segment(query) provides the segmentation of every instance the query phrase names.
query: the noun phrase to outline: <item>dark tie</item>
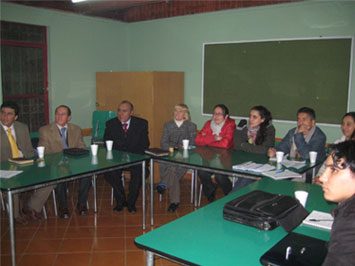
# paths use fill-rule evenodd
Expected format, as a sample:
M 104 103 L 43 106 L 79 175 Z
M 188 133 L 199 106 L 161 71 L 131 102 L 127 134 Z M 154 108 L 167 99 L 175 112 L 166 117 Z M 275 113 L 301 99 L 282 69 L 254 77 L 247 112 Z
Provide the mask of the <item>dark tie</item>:
M 64 127 L 62 127 L 60 131 L 61 131 L 61 138 L 62 144 L 64 149 L 67 149 L 68 147 L 67 141 L 66 138 L 66 128 Z
M 128 129 L 128 123 L 123 123 L 122 126 L 125 133 L 127 133 Z

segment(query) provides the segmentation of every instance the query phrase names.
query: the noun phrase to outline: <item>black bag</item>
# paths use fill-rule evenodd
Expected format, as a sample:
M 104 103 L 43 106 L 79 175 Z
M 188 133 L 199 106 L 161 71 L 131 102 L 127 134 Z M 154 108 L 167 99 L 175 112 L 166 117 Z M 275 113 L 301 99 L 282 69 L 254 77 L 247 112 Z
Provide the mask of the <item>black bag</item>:
M 271 230 L 280 225 L 287 231 L 290 231 L 301 223 L 308 213 L 299 202 L 298 200 L 292 197 L 284 195 L 268 193 L 263 191 L 256 190 L 230 201 L 224 205 L 223 213 L 223 217 L 228 220 L 255 227 L 264 230 Z
M 63 153 L 66 155 L 74 156 L 78 156 L 85 155 L 89 153 L 89 150 L 81 148 L 66 148 L 68 149 L 63 149 Z

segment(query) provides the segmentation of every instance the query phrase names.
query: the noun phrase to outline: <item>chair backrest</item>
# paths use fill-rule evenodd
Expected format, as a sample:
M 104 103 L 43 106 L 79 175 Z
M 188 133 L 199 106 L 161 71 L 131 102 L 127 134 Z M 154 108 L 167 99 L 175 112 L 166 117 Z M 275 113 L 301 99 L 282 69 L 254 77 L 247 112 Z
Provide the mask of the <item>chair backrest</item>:
M 112 111 L 94 111 L 92 117 L 92 136 L 93 140 L 102 140 L 104 136 L 105 128 L 105 123 L 110 119 L 116 117 L 116 113 Z

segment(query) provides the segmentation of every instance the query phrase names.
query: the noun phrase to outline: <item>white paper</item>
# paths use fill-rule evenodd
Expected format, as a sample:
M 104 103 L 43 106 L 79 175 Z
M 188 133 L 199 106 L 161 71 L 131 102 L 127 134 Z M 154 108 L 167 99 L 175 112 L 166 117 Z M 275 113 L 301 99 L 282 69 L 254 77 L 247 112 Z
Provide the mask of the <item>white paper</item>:
M 302 168 L 306 165 L 306 161 L 299 161 L 289 160 L 285 158 L 282 162 L 282 166 L 283 165 L 287 168 L 293 168 L 298 169 Z
M 235 164 L 232 168 L 237 171 L 243 171 L 260 173 L 269 171 L 275 169 L 275 167 L 271 165 L 267 164 L 258 164 L 250 161 L 242 164 L 236 165 Z
M 330 231 L 333 223 L 333 218 L 330 213 L 323 212 L 314 210 L 307 216 L 303 222 L 303 224 L 316 227 L 318 228 L 322 228 Z
M 8 179 L 19 174 L 23 172 L 24 171 L 16 171 L 4 170 L 0 170 L 0 178 Z
M 261 173 L 264 175 L 272 178 L 275 180 L 279 180 L 293 178 L 300 178 L 303 176 L 300 174 L 296 173 L 286 169 L 284 170 L 275 170 Z

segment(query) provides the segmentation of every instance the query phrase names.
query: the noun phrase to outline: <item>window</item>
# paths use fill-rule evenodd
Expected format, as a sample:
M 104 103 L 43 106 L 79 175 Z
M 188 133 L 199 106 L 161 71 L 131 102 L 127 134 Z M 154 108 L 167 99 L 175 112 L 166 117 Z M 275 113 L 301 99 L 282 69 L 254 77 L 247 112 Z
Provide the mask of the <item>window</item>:
M 47 48 L 46 27 L 40 26 L 1 21 L 1 63 L 2 85 L 3 100 L 12 100 L 17 102 L 20 107 L 20 111 L 18 120 L 25 123 L 29 126 L 31 132 L 36 131 L 42 126 L 49 123 L 48 92 L 47 87 L 48 83 L 47 66 Z

